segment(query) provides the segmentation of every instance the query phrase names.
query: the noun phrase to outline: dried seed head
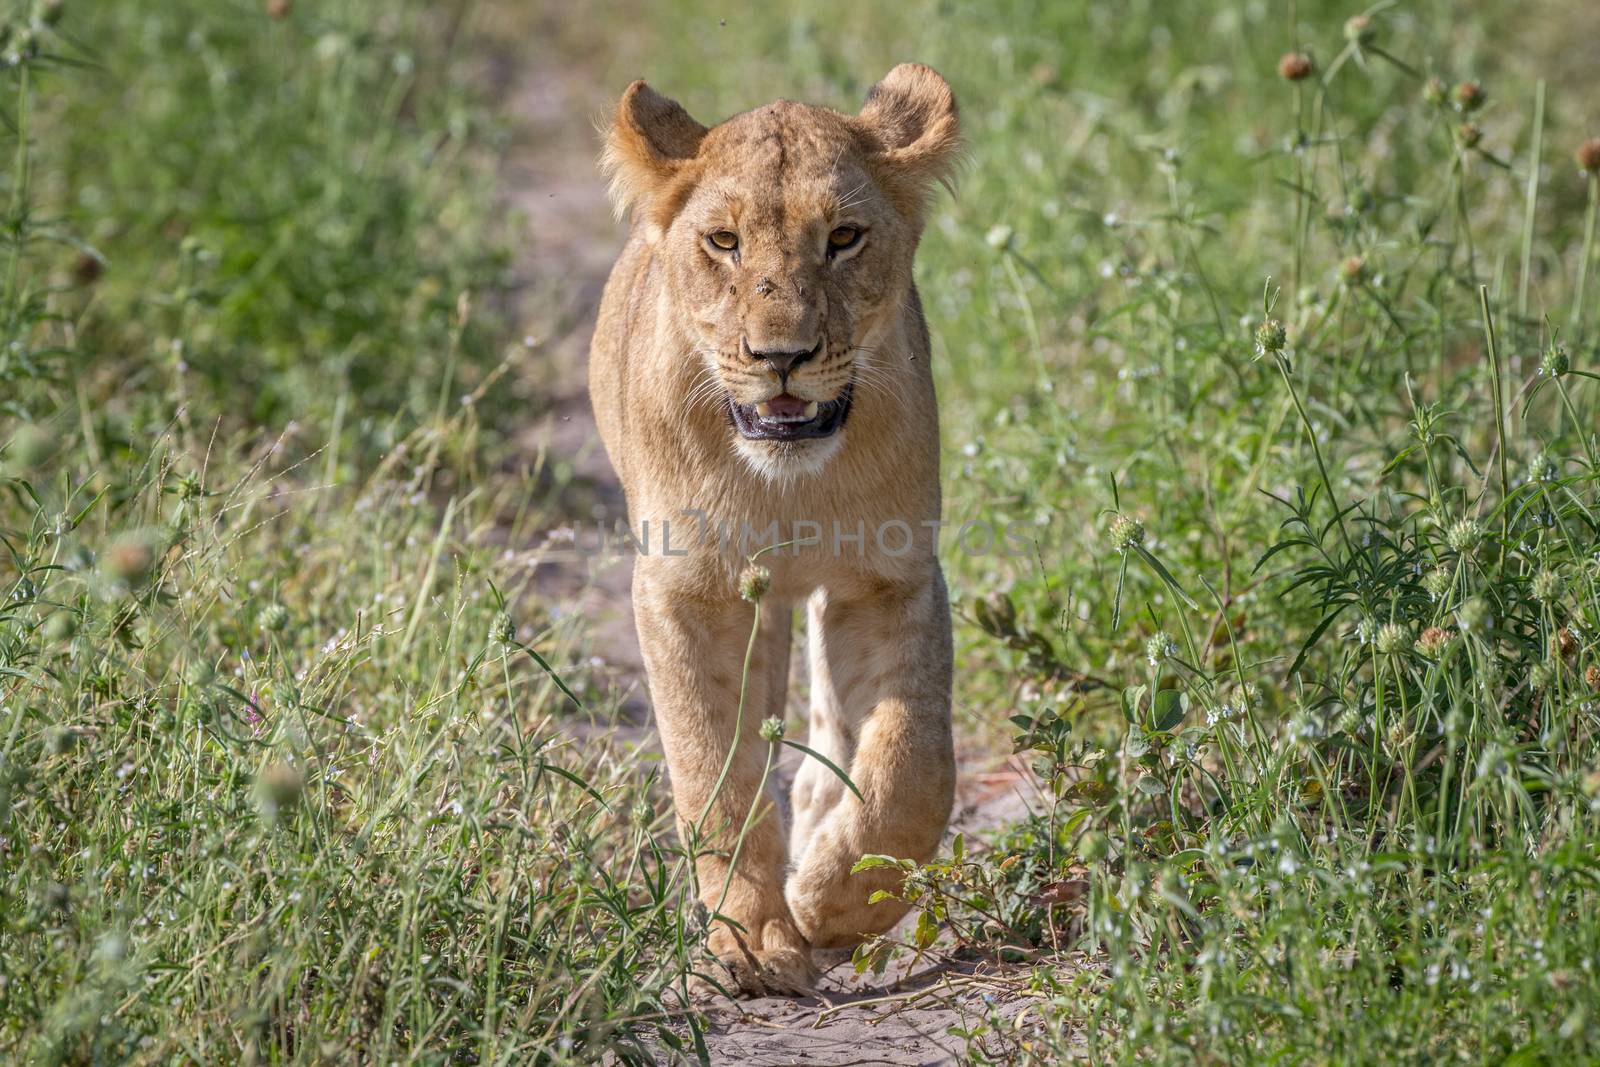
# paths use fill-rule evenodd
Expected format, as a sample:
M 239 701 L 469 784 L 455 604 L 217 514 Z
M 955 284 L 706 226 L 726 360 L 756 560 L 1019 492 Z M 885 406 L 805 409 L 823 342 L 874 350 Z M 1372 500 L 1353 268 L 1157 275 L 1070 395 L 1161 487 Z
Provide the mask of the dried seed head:
M 1445 630 L 1436 626 L 1430 626 L 1424 630 L 1415 645 L 1418 652 L 1431 659 L 1437 659 L 1447 647 L 1450 641 L 1450 634 Z
M 1562 594 L 1564 584 L 1559 573 L 1549 569 L 1542 569 L 1535 574 L 1531 584 L 1531 589 L 1533 597 L 1540 602 L 1547 605 L 1559 599 Z
M 113 577 L 130 586 L 141 583 L 149 577 L 157 561 L 160 545 L 158 537 L 153 531 L 140 530 L 124 534 L 117 539 L 107 551 L 104 558 L 105 568 Z
M 1476 147 L 1482 139 L 1482 130 L 1476 123 L 1466 122 L 1457 127 L 1455 134 L 1456 143 L 1463 149 L 1471 149 Z
M 1335 722 L 1336 729 L 1350 735 L 1355 735 L 1360 732 L 1364 723 L 1362 712 L 1357 708 L 1351 707 L 1345 709 Z
M 1477 81 L 1468 80 L 1458 83 L 1455 87 L 1452 95 L 1455 106 L 1464 113 L 1473 113 L 1482 107 L 1486 99 L 1486 93 Z
M 292 7 L 292 0 L 266 0 L 265 7 L 266 14 L 272 19 L 283 19 L 291 13 Z
M 782 739 L 786 731 L 785 721 L 780 717 L 769 717 L 761 723 L 759 732 L 761 738 L 769 743 L 776 743 Z
M 1160 631 L 1150 637 L 1146 644 L 1146 654 L 1149 664 L 1153 667 L 1158 666 L 1163 662 L 1176 656 L 1179 650 L 1177 644 L 1171 635 L 1164 631 Z
M 1275 355 L 1283 350 L 1287 341 L 1286 329 L 1283 323 L 1276 319 L 1268 319 L 1257 328 L 1255 335 L 1255 345 L 1258 356 Z
M 1584 674 L 1584 680 L 1591 690 L 1600 692 L 1600 664 L 1591 664 L 1586 670 Z
M 1463 518 L 1452 525 L 1446 532 L 1446 543 L 1454 551 L 1463 555 L 1468 555 L 1475 551 L 1482 542 L 1484 535 L 1483 527 L 1473 518 Z
M 1111 520 L 1108 531 L 1112 546 L 1117 552 L 1125 554 L 1143 544 L 1146 534 L 1144 524 L 1137 518 L 1118 512 Z
M 1429 104 L 1436 107 L 1443 106 L 1448 98 L 1448 89 L 1446 83 L 1440 78 L 1435 76 L 1428 79 L 1424 86 L 1422 94 L 1425 101 Z
M 1410 628 L 1400 623 L 1390 622 L 1380 627 L 1376 635 L 1375 644 L 1377 651 L 1384 655 L 1399 655 L 1413 644 Z
M 1385 729 L 1384 742 L 1385 750 L 1392 758 L 1399 759 L 1402 755 L 1411 739 L 1411 735 L 1405 723 L 1398 718 L 1391 721 Z
M 1375 37 L 1375 31 L 1370 16 L 1363 14 L 1359 14 L 1348 19 L 1344 25 L 1343 32 L 1346 39 L 1359 45 L 1370 43 Z
M 740 598 L 753 603 L 759 602 L 771 588 L 771 572 L 765 567 L 751 564 L 739 575 L 738 586 Z
M 1575 158 L 1581 170 L 1592 175 L 1600 175 L 1600 138 L 1592 138 L 1582 143 L 1576 151 Z
M 641 797 L 631 806 L 630 815 L 633 822 L 640 826 L 647 826 L 654 821 L 655 815 L 653 806 L 646 797 Z
M 1462 632 L 1481 637 L 1488 634 L 1493 625 L 1493 616 L 1488 602 L 1481 597 L 1473 597 L 1462 604 L 1456 614 L 1456 624 Z
M 104 272 L 104 263 L 98 256 L 88 252 L 83 252 L 75 260 L 72 273 L 75 282 L 81 287 L 88 287 L 98 281 Z
M 272 633 L 281 632 L 287 627 L 290 620 L 288 610 L 281 604 L 273 602 L 263 607 L 258 614 L 258 622 L 262 630 Z
M 1558 344 L 1552 344 L 1545 351 L 1541 359 L 1540 373 L 1549 377 L 1559 377 L 1568 373 L 1570 369 L 1570 359 L 1566 348 Z
M 1362 257 L 1352 256 L 1345 259 L 1340 265 L 1340 277 L 1345 284 L 1355 286 L 1365 280 L 1366 274 L 1366 266 Z
M 1564 660 L 1569 660 L 1575 655 L 1578 645 L 1577 639 L 1571 628 L 1563 627 L 1556 633 L 1553 643 L 1555 652 Z
M 1282 56 L 1278 65 L 1278 74 L 1284 79 L 1290 81 L 1300 81 L 1310 76 L 1314 70 L 1314 64 L 1311 58 L 1304 53 L 1292 52 Z
M 1443 566 L 1430 571 L 1423 581 L 1424 589 L 1436 600 L 1446 595 L 1449 591 L 1453 583 L 1453 569 L 1447 566 Z

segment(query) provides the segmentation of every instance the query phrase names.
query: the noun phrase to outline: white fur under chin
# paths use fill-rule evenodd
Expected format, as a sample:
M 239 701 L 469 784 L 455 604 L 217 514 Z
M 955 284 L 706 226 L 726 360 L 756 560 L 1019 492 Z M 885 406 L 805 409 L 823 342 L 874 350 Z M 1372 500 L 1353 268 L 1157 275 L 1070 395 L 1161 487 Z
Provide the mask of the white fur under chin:
M 844 429 L 828 437 L 795 442 L 776 443 L 750 440 L 735 434 L 735 449 L 755 473 L 769 483 L 783 487 L 801 478 L 818 474 L 840 450 Z

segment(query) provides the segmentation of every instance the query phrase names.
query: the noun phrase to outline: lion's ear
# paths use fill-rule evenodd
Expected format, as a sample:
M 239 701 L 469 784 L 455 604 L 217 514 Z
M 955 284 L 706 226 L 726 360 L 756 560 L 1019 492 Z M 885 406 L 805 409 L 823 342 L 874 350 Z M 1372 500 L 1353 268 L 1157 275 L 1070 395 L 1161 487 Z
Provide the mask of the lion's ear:
M 610 180 L 611 197 L 619 216 L 631 208 L 638 214 L 656 214 L 664 191 L 695 157 L 707 130 L 675 102 L 654 91 L 642 79 L 632 83 L 621 97 L 614 119 L 606 133 L 601 165 Z
M 937 72 L 922 64 L 904 63 L 895 67 L 869 92 L 856 121 L 867 136 L 869 148 L 892 198 L 908 216 L 919 219 L 934 182 L 951 183 L 962 152 L 957 105 L 949 84 Z

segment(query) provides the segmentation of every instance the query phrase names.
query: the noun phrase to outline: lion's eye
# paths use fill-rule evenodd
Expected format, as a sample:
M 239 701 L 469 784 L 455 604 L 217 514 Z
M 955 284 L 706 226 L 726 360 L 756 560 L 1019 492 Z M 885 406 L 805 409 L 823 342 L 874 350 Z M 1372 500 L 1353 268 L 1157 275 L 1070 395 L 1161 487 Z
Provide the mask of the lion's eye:
M 853 247 L 860 240 L 861 232 L 858 228 L 851 226 L 842 226 L 834 229 L 829 233 L 828 242 L 830 252 L 839 252 Z
M 723 251 L 733 251 L 737 249 L 739 242 L 737 234 L 729 230 L 719 230 L 708 234 L 707 239 L 714 247 Z

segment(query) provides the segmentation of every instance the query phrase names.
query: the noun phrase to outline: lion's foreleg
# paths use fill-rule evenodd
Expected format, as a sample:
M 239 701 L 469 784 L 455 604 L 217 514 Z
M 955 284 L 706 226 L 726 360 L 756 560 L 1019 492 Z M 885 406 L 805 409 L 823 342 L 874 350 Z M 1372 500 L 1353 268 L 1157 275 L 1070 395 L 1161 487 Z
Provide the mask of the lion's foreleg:
M 798 862 L 785 890 L 800 929 L 815 947 L 844 947 L 889 928 L 906 910 L 896 902 L 867 903 L 874 890 L 898 888 L 899 874 L 885 870 L 849 873 L 863 854 L 884 854 L 926 862 L 936 851 L 953 805 L 955 770 L 951 725 L 951 643 L 949 613 L 942 578 L 935 567 L 925 585 L 855 600 L 826 599 L 813 606 L 812 624 L 820 624 L 820 636 L 812 638 L 812 685 L 832 697 L 824 709 L 838 718 L 827 726 L 843 739 L 838 746 L 851 753 L 846 770 L 862 797 L 824 782 L 825 768 L 808 766 L 797 783 L 796 812 L 811 827 L 804 841 L 797 832 L 793 840 Z M 805 797 L 797 794 L 801 784 L 809 785 Z
M 742 674 L 751 624 L 751 607 L 737 600 L 714 604 L 694 600 L 652 578 L 642 564 L 634 583 L 635 614 L 658 726 L 666 755 L 680 835 L 694 854 L 699 896 L 713 915 L 710 947 L 746 992 L 795 992 L 807 989 L 814 975 L 807 943 L 798 931 L 783 894 L 785 844 L 780 815 L 769 788 L 761 789 L 770 747 L 759 735 L 761 719 L 782 705 L 788 641 L 787 617 L 776 604 L 765 608 L 764 638 L 758 641 L 747 681 Z

